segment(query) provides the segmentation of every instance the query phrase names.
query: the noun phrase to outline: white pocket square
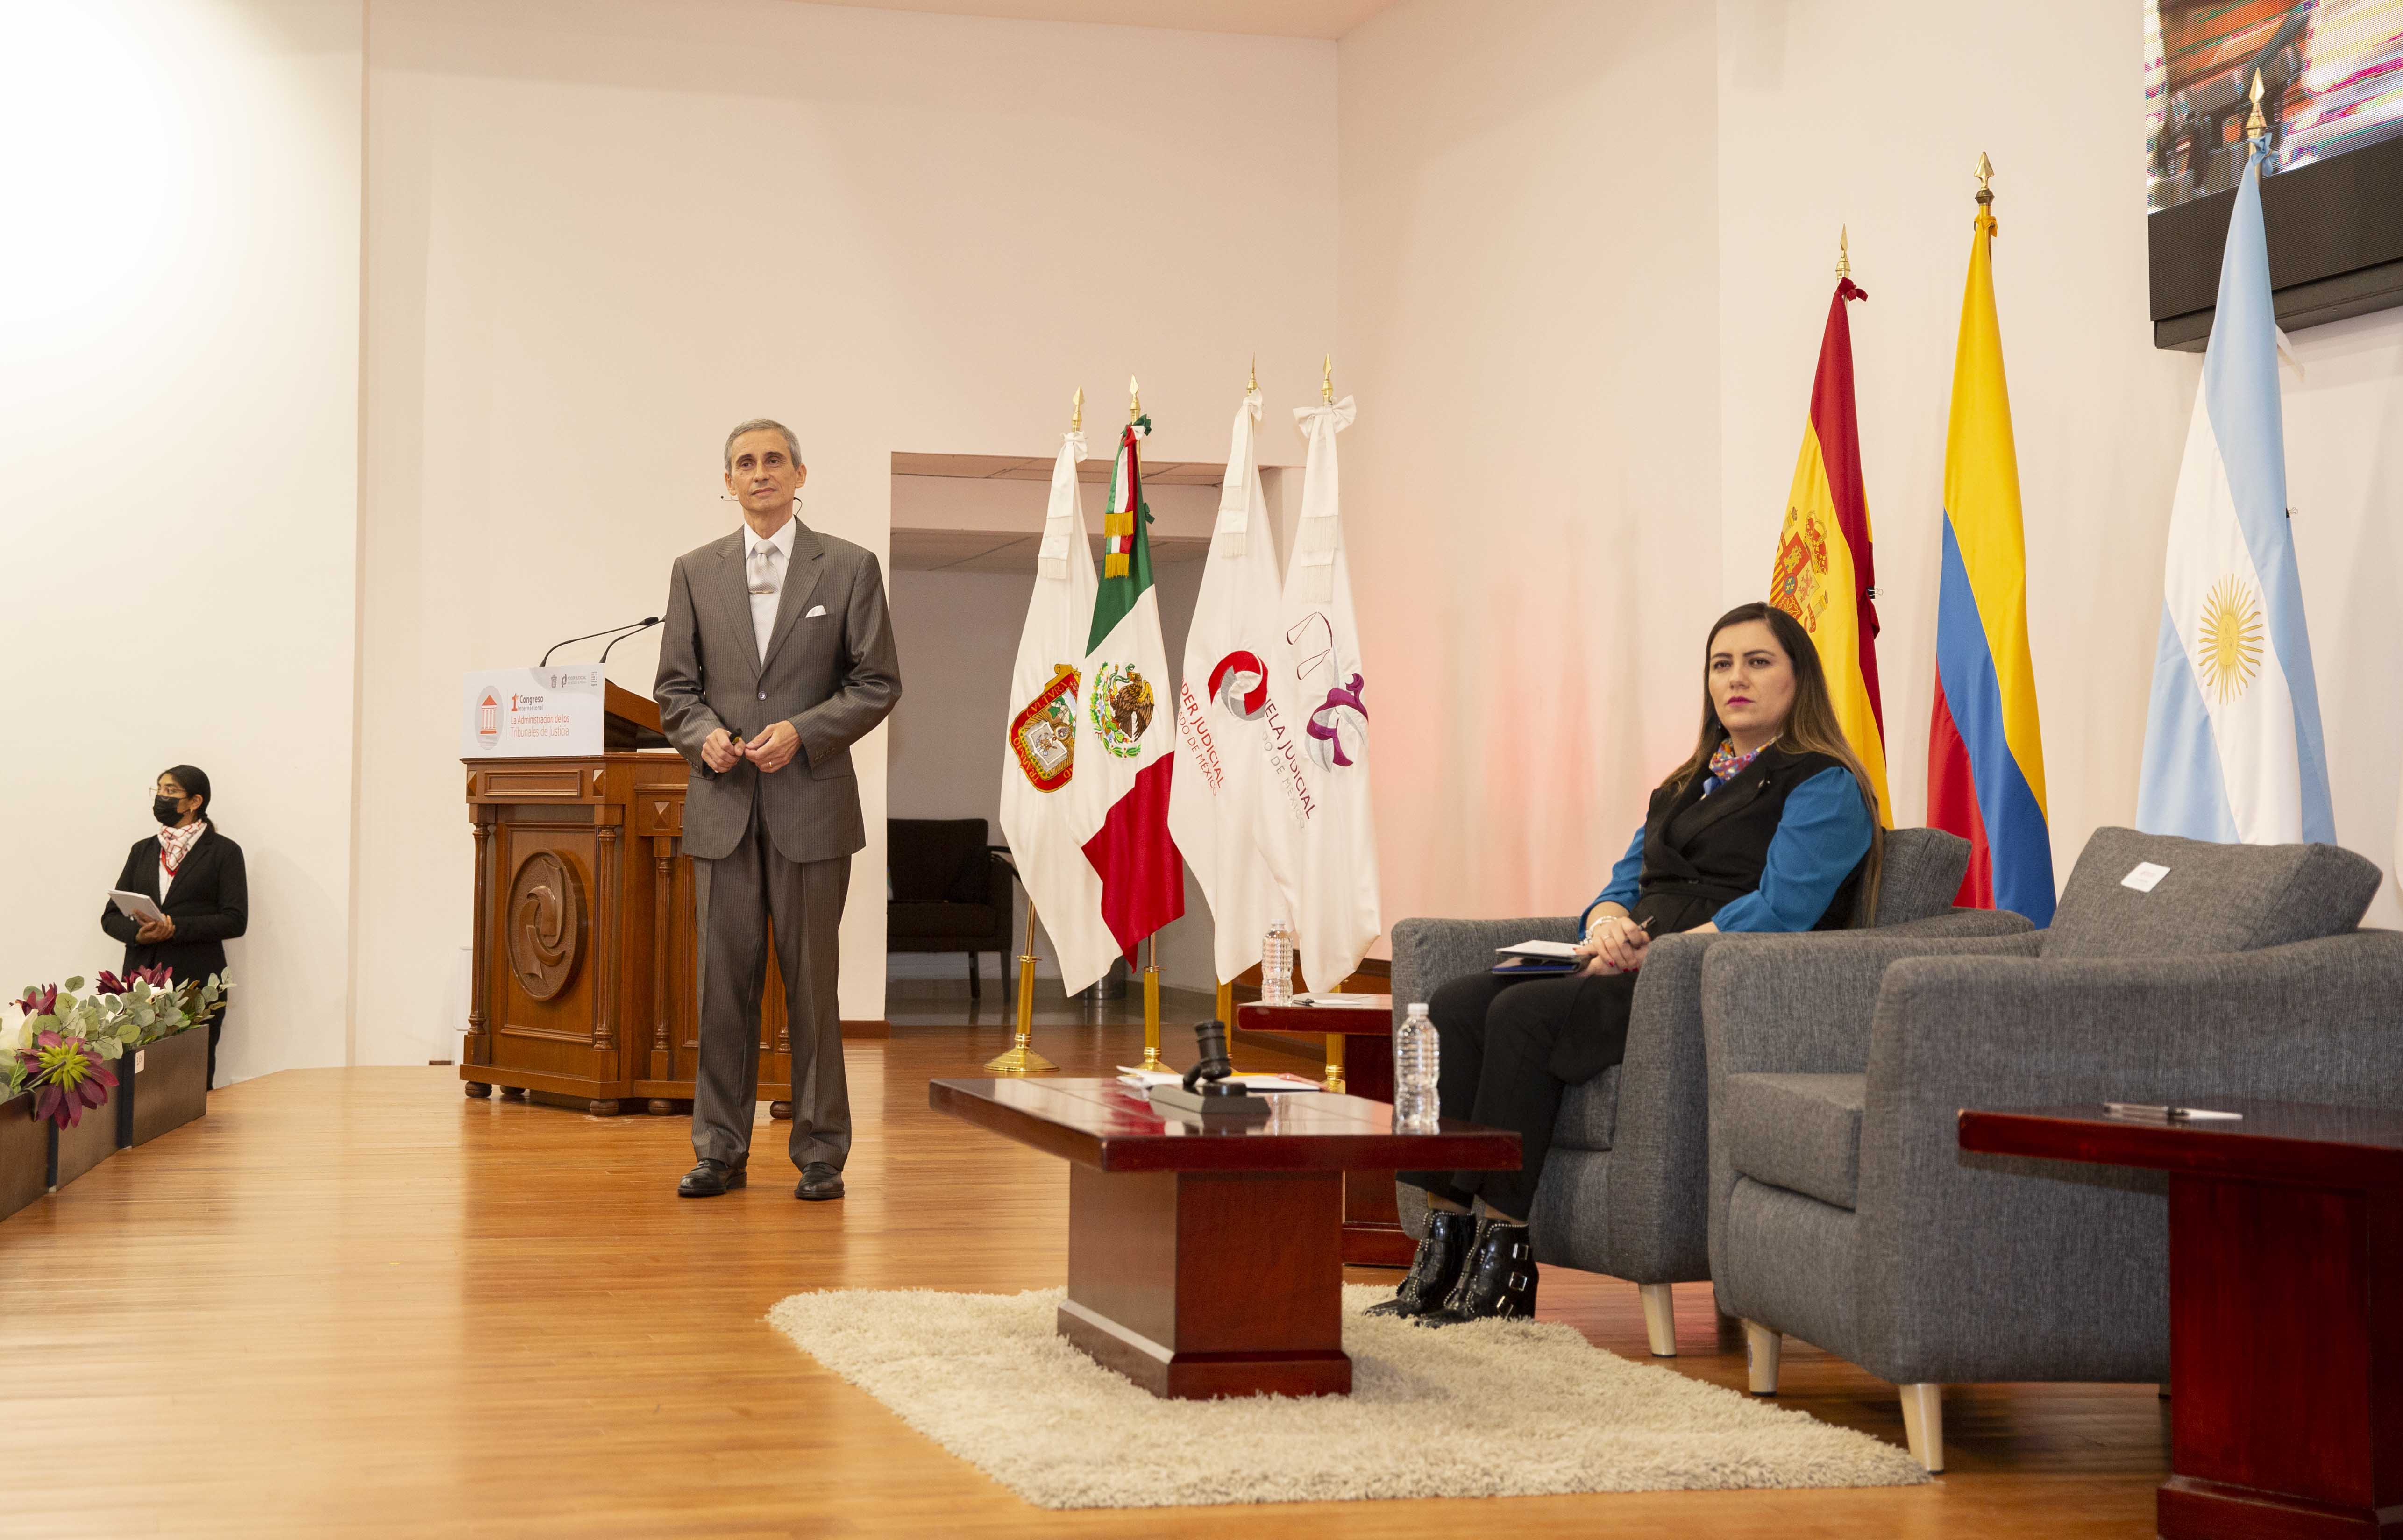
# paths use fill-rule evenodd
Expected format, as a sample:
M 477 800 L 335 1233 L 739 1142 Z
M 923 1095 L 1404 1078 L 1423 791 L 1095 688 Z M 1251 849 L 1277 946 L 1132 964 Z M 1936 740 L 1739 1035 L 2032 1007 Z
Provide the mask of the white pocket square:
M 823 604 L 813 606 L 806 612 L 803 618 L 811 618 L 824 616 L 826 612 Z

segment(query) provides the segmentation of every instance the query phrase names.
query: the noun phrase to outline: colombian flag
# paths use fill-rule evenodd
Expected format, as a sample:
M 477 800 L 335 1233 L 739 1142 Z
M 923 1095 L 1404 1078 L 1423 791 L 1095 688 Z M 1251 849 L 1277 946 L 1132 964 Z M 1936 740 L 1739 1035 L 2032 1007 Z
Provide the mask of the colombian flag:
M 2017 911 L 2040 927 L 2049 924 L 2055 905 L 2038 714 L 2027 637 L 2024 550 L 2020 490 L 1992 276 L 1991 243 L 1996 224 L 1982 206 L 1977 219 L 1956 352 L 1946 466 L 1935 694 L 1929 754 L 1928 824 L 1969 839 L 1973 853 L 1958 903 Z
M 1770 601 L 1794 617 L 1813 638 L 1842 730 L 1876 788 L 1881 820 L 1891 827 L 1875 640 L 1880 628 L 1875 609 L 1872 542 L 1862 477 L 1846 303 L 1868 296 L 1846 277 L 1839 281 L 1825 330 L 1803 441 L 1773 565 Z

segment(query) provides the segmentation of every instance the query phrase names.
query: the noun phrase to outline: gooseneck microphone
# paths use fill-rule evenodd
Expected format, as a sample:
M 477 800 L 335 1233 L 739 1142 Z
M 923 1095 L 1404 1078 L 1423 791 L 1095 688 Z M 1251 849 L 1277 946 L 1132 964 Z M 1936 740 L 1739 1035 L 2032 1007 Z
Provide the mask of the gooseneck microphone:
M 629 625 L 604 629 L 599 631 L 560 641 L 547 650 L 537 666 L 547 666 L 551 656 L 559 647 L 603 636 L 613 636 L 620 632 L 630 633 L 660 623 L 660 617 L 655 616 Z
M 604 666 L 611 650 L 625 640 L 660 623 L 660 617 L 654 617 L 646 618 L 616 637 L 605 645 L 599 660 Z

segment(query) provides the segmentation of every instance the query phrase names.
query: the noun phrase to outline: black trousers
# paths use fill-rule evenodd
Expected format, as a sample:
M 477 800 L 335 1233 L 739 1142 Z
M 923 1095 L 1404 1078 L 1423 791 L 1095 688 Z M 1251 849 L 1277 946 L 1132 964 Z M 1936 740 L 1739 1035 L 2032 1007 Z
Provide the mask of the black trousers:
M 215 1089 L 216 1075 L 215 1071 L 217 1051 L 227 1012 L 222 1010 L 208 1022 L 209 1042 L 207 1069 L 208 1086 Z
M 1518 980 L 1479 973 L 1454 979 L 1433 992 L 1428 1010 L 1440 1040 L 1438 1099 L 1441 1115 L 1520 1133 L 1524 1162 L 1517 1171 L 1400 1172 L 1399 1181 L 1463 1204 L 1480 1196 L 1490 1209 L 1523 1221 L 1530 1214 L 1566 1085 L 1582 1082 L 1622 1060 L 1637 974 L 1574 976 Z

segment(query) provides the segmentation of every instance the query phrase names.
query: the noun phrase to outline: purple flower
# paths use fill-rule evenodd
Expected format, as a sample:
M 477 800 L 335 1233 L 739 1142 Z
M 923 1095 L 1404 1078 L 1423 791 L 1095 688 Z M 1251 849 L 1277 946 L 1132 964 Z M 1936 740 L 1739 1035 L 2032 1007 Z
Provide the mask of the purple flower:
M 130 992 L 131 981 L 121 979 L 110 970 L 101 970 L 94 984 L 95 992 L 102 995 L 118 995 Z
M 22 1013 L 27 1017 L 54 1015 L 60 986 L 53 984 L 43 988 L 27 987 L 20 1003 Z

